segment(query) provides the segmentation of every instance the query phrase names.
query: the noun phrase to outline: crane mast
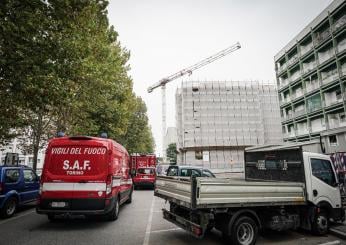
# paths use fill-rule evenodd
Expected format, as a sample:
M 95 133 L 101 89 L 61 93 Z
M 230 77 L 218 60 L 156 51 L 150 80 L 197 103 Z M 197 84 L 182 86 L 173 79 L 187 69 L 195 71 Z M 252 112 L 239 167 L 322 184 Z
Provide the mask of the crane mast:
M 166 151 L 164 143 L 165 145 L 166 121 L 166 84 L 174 80 L 184 76 L 187 75 L 191 75 L 194 70 L 196 70 L 221 58 L 241 48 L 241 46 L 239 42 L 237 42 L 237 43 L 227 48 L 222 50 L 215 54 L 206 58 L 195 64 L 181 70 L 171 75 L 160 80 L 156 83 L 151 86 L 147 89 L 148 93 L 150 93 L 155 89 L 161 87 L 162 97 L 162 155 L 165 159 L 166 154 L 165 149 Z

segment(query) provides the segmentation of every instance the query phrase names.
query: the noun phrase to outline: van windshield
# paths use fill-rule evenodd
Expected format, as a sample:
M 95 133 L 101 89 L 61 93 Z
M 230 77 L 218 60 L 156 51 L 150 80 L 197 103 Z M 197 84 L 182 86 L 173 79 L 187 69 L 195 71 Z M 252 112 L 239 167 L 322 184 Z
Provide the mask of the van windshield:
M 142 174 L 153 175 L 155 173 L 153 168 L 140 168 L 136 171 L 140 174 Z
M 108 174 L 104 172 L 106 172 L 108 163 L 107 152 L 106 147 L 100 146 L 64 146 L 52 147 L 49 153 L 50 155 L 50 159 L 49 163 L 48 170 L 51 174 L 57 175 L 70 176 L 90 176 L 104 174 Z

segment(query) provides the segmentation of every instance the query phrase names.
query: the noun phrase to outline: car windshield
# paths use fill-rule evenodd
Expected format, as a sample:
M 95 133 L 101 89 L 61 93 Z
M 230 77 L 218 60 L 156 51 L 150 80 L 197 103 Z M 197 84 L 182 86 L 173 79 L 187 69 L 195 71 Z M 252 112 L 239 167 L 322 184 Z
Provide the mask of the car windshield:
M 140 174 L 150 174 L 150 175 L 154 174 L 154 169 L 150 168 L 140 168 L 136 171 Z

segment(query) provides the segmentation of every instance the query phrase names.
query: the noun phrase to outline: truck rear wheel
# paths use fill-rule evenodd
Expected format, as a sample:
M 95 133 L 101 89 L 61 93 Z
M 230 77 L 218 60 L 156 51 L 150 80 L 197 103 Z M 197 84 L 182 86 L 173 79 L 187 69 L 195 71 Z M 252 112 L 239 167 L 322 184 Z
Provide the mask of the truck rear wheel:
M 240 245 L 252 245 L 256 243 L 258 232 L 258 227 L 256 223 L 251 217 L 247 216 L 240 216 L 234 223 L 231 228 L 231 232 L 230 236 L 231 244 Z
M 316 235 L 325 235 L 328 231 L 329 227 L 329 223 L 328 216 L 326 212 L 319 212 L 321 213 L 317 213 L 314 221 L 312 225 L 312 232 Z

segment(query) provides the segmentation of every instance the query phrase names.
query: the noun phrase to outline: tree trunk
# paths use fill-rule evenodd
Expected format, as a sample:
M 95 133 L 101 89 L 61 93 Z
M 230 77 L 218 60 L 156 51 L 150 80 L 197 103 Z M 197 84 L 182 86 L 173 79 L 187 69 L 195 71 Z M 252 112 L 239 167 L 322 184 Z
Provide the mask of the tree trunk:
M 36 128 L 33 128 L 33 168 L 36 173 L 37 167 L 38 153 L 39 151 L 41 139 L 42 134 L 43 118 L 42 114 L 40 113 L 38 113 L 37 123 Z

